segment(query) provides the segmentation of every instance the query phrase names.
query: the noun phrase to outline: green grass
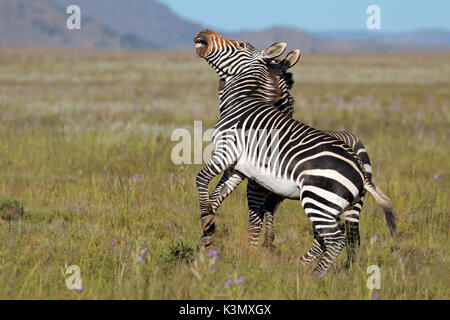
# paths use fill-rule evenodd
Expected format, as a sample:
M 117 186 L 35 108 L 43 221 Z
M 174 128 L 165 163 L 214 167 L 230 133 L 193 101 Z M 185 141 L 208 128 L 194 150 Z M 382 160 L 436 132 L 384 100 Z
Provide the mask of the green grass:
M 284 201 L 275 217 L 276 250 L 252 252 L 247 245 L 247 208 L 244 183 L 224 203 L 217 217 L 216 247 L 220 259 L 213 261 L 198 249 L 201 232 L 195 177 L 202 165 L 173 165 L 170 156 L 174 144 L 169 138 L 176 127 L 192 130 L 194 121 L 203 120 L 203 130 L 213 126 L 218 116 L 217 77 L 207 64 L 192 53 L 141 52 L 133 53 L 111 53 L 15 50 L 1 49 L 0 57 L 0 201 L 16 211 L 23 207 L 24 214 L 0 221 L 0 298 L 10 299 L 370 299 L 377 292 L 381 299 L 449 299 L 449 201 L 450 54 L 321 55 L 305 54 L 294 70 L 296 83 L 292 92 L 296 100 L 295 118 L 321 129 L 346 129 L 358 135 L 366 145 L 374 168 L 374 180 L 391 198 L 398 213 L 398 235 L 391 239 L 381 210 L 368 195 L 361 218 L 361 245 L 356 262 L 350 270 L 343 270 L 344 253 L 326 278 L 311 278 L 309 269 L 298 264 L 298 259 L 312 244 L 311 225 L 297 201 Z M 78 293 L 66 287 L 64 271 L 69 264 L 81 267 L 84 292 Z M 367 267 L 375 264 L 381 267 L 381 289 L 372 291 L 366 287 Z M 245 284 L 226 287 L 224 281 L 241 279 Z M 142 247 L 149 249 L 142 262 L 138 261 Z M 370 240 L 375 233 L 379 240 L 371 246 Z M 390 252 L 394 246 L 401 257 Z M 209 269 L 214 262 L 215 271 Z

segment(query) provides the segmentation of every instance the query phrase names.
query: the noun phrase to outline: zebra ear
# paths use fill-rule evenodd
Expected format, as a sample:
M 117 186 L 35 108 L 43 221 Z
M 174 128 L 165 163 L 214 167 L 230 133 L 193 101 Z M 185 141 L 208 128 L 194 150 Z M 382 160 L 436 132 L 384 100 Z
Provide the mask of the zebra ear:
M 287 55 L 284 60 L 286 61 L 286 69 L 293 67 L 299 60 L 301 55 L 301 53 L 300 49 L 296 49 L 287 54 Z
M 285 50 L 287 46 L 287 44 L 283 42 L 273 43 L 269 48 L 263 50 L 261 54 L 264 59 L 273 59 L 281 55 Z

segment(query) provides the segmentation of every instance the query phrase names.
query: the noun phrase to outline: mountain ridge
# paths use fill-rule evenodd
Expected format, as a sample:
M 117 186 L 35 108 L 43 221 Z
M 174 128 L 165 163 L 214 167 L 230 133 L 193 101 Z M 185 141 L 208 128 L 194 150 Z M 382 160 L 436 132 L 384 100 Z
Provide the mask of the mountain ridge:
M 6 46 L 43 47 L 59 47 L 97 49 L 191 49 L 193 44 L 193 36 L 206 27 L 177 15 L 166 5 L 154 0 L 26 0 L 0 0 L 0 45 Z M 282 41 L 287 42 L 290 47 L 300 48 L 305 52 L 321 52 L 348 51 L 361 52 L 420 51 L 450 51 L 450 32 L 443 30 L 421 30 L 396 34 L 385 33 L 377 31 L 336 31 L 312 32 L 284 26 L 277 26 L 257 31 L 228 32 L 224 30 L 214 30 L 231 38 L 248 41 L 258 48 L 264 48 L 275 42 Z M 82 14 L 82 30 L 67 30 L 65 22 L 68 16 L 65 11 L 66 7 L 72 4 L 80 6 Z

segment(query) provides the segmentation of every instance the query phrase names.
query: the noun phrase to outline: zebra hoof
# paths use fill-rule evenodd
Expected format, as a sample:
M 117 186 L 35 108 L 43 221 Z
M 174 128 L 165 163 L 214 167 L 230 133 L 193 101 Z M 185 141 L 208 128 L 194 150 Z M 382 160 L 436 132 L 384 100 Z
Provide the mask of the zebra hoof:
M 206 249 L 211 248 L 213 245 L 213 238 L 210 236 L 204 236 L 200 238 L 201 242 Z
M 213 214 L 211 214 L 201 217 L 201 224 L 204 231 L 208 232 L 212 227 L 214 230 L 214 224 L 215 218 Z

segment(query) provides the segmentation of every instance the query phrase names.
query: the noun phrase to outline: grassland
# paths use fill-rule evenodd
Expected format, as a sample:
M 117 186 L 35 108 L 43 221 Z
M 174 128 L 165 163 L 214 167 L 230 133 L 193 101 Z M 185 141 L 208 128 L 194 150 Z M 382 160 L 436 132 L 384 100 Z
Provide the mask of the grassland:
M 194 180 L 202 165 L 174 165 L 171 160 L 171 133 L 176 127 L 192 130 L 194 121 L 202 119 L 204 130 L 213 126 L 218 116 L 217 77 L 207 64 L 190 53 L 139 52 L 133 53 L 114 53 L 13 50 L 1 49 L 0 54 L 0 203 L 2 219 L 0 223 L 0 299 L 372 299 L 376 294 L 381 299 L 450 299 L 449 218 L 450 54 L 353 55 L 349 54 L 303 55 L 301 63 L 294 68 L 296 84 L 292 92 L 296 100 L 295 118 L 319 128 L 348 130 L 358 135 L 367 146 L 374 168 L 374 180 L 391 198 L 397 210 L 399 233 L 394 239 L 390 237 L 382 212 L 370 196 L 366 200 L 361 221 L 361 245 L 356 262 L 349 271 L 343 269 L 344 253 L 326 278 L 311 278 L 310 269 L 297 264 L 299 256 L 308 249 L 312 241 L 311 226 L 297 201 L 285 201 L 275 216 L 276 250 L 252 252 L 247 245 L 247 209 L 244 184 L 225 201 L 217 218 L 216 247 L 219 257 L 216 261 L 197 249 L 201 233 L 198 200 Z M 83 282 L 82 293 L 67 289 L 65 281 L 65 267 L 79 265 Z M 368 265 L 379 265 L 381 270 L 381 290 L 369 290 L 366 286 Z M 229 280 L 243 279 L 243 284 L 224 285 Z

